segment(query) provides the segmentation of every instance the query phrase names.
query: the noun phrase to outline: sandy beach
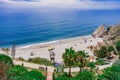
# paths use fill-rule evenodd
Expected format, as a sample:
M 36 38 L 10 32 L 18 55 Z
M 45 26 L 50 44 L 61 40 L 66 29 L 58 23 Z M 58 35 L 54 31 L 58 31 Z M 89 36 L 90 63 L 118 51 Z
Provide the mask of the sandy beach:
M 88 46 L 95 45 L 93 46 L 97 45 L 97 42 L 102 42 L 102 39 L 100 38 L 93 38 L 92 36 L 88 35 L 89 36 L 84 36 L 72 38 L 60 40 L 54 41 L 49 42 L 45 43 L 30 45 L 17 48 L 16 52 L 16 56 L 15 56 L 16 58 L 21 57 L 25 59 L 36 57 L 46 58 L 50 60 L 50 56 L 49 53 L 48 48 L 51 46 L 55 48 L 54 50 L 55 54 L 55 61 L 58 62 L 62 62 L 62 55 L 64 52 L 66 48 L 68 48 L 73 47 L 76 51 L 83 50 L 84 50 L 89 53 L 90 57 L 91 56 L 93 55 L 92 51 L 91 51 L 88 49 L 87 48 Z M 31 53 L 35 54 L 32 56 L 29 54 Z M 85 41 L 86 39 L 86 43 Z
M 72 47 L 76 50 L 74 51 L 85 50 L 86 53 L 87 51 L 90 56 L 93 56 L 93 52 L 89 49 L 87 47 L 92 45 L 95 46 L 96 46 L 98 42 L 103 42 L 102 38 L 94 38 L 90 35 L 86 36 L 83 36 L 72 38 L 65 39 L 53 41 L 44 43 L 41 43 L 29 45 L 18 47 L 17 46 L 15 58 L 17 58 L 21 57 L 25 59 L 27 59 L 37 57 L 45 58 L 49 60 L 50 60 L 50 56 L 49 54 L 50 52 L 48 50 L 50 46 L 54 47 L 56 49 L 52 50 L 55 52 L 55 61 L 60 63 L 61 62 L 63 61 L 62 56 L 62 55 L 65 51 L 66 48 L 68 48 Z M 33 53 L 34 55 L 32 56 L 29 54 Z

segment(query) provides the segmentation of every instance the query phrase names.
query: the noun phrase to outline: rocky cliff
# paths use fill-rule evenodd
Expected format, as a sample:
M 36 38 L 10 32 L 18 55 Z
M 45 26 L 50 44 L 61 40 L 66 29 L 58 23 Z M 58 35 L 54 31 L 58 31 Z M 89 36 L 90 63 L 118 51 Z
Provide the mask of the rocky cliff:
M 102 25 L 97 29 L 94 31 L 92 35 L 95 37 L 102 37 L 104 41 L 105 42 L 111 44 L 116 43 L 119 39 L 120 41 L 120 24 L 119 24 L 115 26 L 110 26 L 106 29 L 104 25 Z

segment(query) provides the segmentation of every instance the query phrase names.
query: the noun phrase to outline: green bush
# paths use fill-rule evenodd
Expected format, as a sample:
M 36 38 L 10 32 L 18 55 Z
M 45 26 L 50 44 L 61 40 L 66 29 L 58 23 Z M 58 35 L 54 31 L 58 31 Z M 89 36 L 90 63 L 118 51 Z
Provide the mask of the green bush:
M 21 57 L 19 57 L 18 60 L 21 61 L 25 61 L 25 59 Z
M 2 54 L 0 54 L 0 63 L 3 62 L 6 64 L 9 64 L 13 65 L 13 61 L 12 60 L 9 56 Z
M 120 60 L 117 60 L 117 61 L 113 63 L 113 66 L 120 66 Z
M 25 80 L 45 80 L 45 76 L 42 75 L 39 71 L 35 70 L 32 70 L 28 72 L 25 76 Z
M 48 66 L 54 65 L 50 62 L 50 61 L 44 58 L 36 57 L 38 58 L 32 58 L 29 60 L 27 61 L 32 62 L 38 64 L 42 64 Z
M 111 66 L 113 67 L 109 67 L 105 69 L 104 70 L 103 74 L 98 76 L 98 80 L 120 80 L 120 66 Z
M 95 63 L 97 65 L 104 65 L 105 63 L 106 62 L 102 59 L 98 59 Z
M 97 57 L 99 58 L 103 58 L 107 57 L 108 49 L 104 46 L 103 46 L 99 49 L 101 50 L 96 50 L 95 52 Z
M 120 42 L 119 40 L 116 44 L 116 47 L 119 52 L 120 50 Z
M 84 70 L 80 72 L 71 80 L 95 80 L 95 76 L 94 72 L 85 70 Z
M 60 73 L 58 72 L 54 72 L 53 76 L 53 80 L 69 80 L 69 77 L 67 76 L 69 76 L 67 72 Z M 72 80 L 72 79 L 71 78 L 71 80 Z
M 92 72 L 92 68 L 93 70 L 96 66 L 95 62 L 90 62 L 90 64 L 89 62 L 87 66 L 91 69 Z
M 15 65 L 15 66 L 11 68 L 8 72 L 8 79 L 11 80 L 24 80 L 24 77 L 27 72 L 28 72 L 27 69 L 23 66 L 19 65 Z
M 109 52 L 115 51 L 114 50 L 113 46 L 109 46 L 108 49 Z
M 114 72 L 112 72 L 108 71 L 110 72 L 100 75 L 98 75 L 98 79 L 96 80 L 120 80 L 120 73 Z
M 67 77 L 59 77 L 57 78 L 53 79 L 55 80 L 69 80 L 69 78 Z M 72 79 L 71 78 L 71 80 L 72 80 Z

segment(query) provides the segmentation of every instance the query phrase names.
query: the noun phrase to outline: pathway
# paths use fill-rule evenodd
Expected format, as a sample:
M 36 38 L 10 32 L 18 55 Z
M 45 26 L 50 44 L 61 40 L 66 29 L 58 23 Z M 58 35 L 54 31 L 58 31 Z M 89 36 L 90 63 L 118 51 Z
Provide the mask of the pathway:
M 37 69 L 43 68 L 45 71 L 47 66 L 47 72 L 46 76 L 47 76 L 46 80 L 53 80 L 52 77 L 53 71 L 54 73 L 54 67 L 42 65 L 37 64 L 33 63 L 25 62 L 14 60 L 14 64 L 17 65 L 22 65 L 22 63 L 23 63 L 25 67 Z M 100 69 L 103 69 L 107 67 L 109 67 L 113 64 L 111 63 L 108 65 L 100 66 L 96 66 Z M 77 67 L 78 68 L 73 68 L 72 67 L 71 72 L 79 72 L 79 68 Z M 64 71 L 65 72 L 69 72 L 69 68 L 65 68 Z
M 53 80 L 52 77 L 52 75 L 54 71 L 54 67 L 47 66 L 36 64 L 27 62 L 25 62 L 14 60 L 14 64 L 17 65 L 22 65 L 22 64 L 26 67 L 37 69 L 43 68 L 42 69 L 46 70 L 46 67 L 47 67 L 47 72 L 46 76 L 47 76 L 46 80 Z

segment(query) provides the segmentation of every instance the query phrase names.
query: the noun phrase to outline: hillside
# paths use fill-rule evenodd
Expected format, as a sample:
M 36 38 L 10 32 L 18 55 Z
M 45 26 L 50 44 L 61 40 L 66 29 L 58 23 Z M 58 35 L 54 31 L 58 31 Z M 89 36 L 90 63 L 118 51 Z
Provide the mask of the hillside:
M 109 44 L 113 44 L 117 42 L 119 39 L 120 41 L 120 24 L 119 24 L 115 26 L 110 26 L 106 29 L 105 25 L 98 26 L 100 27 L 98 28 L 94 31 L 92 35 L 95 37 L 102 37 L 104 41 L 105 42 Z

